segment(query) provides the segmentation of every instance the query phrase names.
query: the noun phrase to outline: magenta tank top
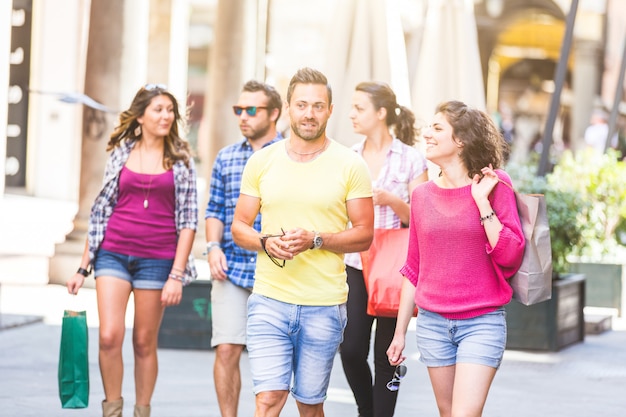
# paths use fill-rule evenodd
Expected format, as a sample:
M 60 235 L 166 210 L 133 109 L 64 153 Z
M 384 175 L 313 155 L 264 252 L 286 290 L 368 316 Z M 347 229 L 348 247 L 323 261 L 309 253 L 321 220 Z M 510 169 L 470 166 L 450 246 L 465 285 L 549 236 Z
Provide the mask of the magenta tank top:
M 118 201 L 108 222 L 102 246 L 103 249 L 121 254 L 154 259 L 174 259 L 177 243 L 177 237 L 175 221 L 175 192 L 173 170 L 169 170 L 161 174 L 153 175 L 136 173 L 124 166 L 120 174 Z M 148 207 L 143 207 L 146 200 Z

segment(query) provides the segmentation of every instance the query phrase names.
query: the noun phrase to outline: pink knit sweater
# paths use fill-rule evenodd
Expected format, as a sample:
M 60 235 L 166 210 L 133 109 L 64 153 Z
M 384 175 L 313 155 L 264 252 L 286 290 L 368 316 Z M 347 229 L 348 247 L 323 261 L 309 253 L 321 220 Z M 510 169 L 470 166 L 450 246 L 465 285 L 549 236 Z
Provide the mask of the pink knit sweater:
M 514 275 L 521 263 L 525 242 L 522 232 L 513 191 L 504 184 L 497 184 L 490 196 L 491 204 L 503 226 L 496 246 L 492 248 L 481 223 L 479 211 L 471 195 L 471 185 L 454 189 L 444 189 L 430 181 L 416 187 L 411 198 L 410 236 L 407 260 L 400 272 L 416 286 L 415 303 L 421 308 L 438 313 L 449 319 L 466 319 L 490 312 L 511 301 L 512 291 L 507 279 Z M 501 170 L 497 170 L 498 177 L 511 184 L 510 176 Z

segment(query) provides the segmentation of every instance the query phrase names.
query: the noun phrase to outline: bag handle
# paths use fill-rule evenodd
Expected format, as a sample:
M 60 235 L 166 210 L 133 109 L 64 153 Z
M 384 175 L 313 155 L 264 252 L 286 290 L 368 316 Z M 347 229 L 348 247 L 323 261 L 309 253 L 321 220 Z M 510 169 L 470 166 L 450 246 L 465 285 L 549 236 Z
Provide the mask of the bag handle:
M 513 191 L 514 193 L 519 194 L 520 194 L 520 192 L 514 189 L 513 186 L 499 178 L 498 177 L 498 181 L 503 184 L 505 185 Z M 524 193 L 524 194 L 532 196 L 542 196 L 545 194 L 535 193 L 527 193 L 529 194 Z
M 80 312 L 85 311 L 84 300 L 79 298 L 77 294 L 68 294 L 67 299 L 65 303 L 66 307 L 66 310 L 70 316 L 79 315 L 76 313 Z
M 499 184 L 500 183 L 501 183 L 505 185 L 510 188 L 513 192 L 517 192 L 513 187 L 513 186 L 505 181 L 498 177 Z

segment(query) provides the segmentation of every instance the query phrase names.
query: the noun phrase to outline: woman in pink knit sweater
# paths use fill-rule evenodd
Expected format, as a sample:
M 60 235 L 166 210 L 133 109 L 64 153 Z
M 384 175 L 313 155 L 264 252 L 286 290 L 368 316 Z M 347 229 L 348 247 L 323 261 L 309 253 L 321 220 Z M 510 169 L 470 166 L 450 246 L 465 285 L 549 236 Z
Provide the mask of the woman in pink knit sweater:
M 510 177 L 499 168 L 504 162 L 507 145 L 489 115 L 457 101 L 451 101 L 438 105 L 432 125 L 423 134 L 426 145 L 426 157 L 442 170 L 435 180 L 417 186 L 411 196 L 410 237 L 407 260 L 401 271 L 405 277 L 394 338 L 387 352 L 390 364 L 398 366 L 405 358 L 403 354 L 407 329 L 415 304 L 419 308 L 416 331 L 420 360 L 427 365 L 440 416 L 481 416 L 492 381 L 503 357 L 506 341 L 506 325 L 504 307 L 511 299 L 512 290 L 507 280 L 518 270 L 523 256 L 524 240 L 513 191 L 499 181 L 511 183 Z

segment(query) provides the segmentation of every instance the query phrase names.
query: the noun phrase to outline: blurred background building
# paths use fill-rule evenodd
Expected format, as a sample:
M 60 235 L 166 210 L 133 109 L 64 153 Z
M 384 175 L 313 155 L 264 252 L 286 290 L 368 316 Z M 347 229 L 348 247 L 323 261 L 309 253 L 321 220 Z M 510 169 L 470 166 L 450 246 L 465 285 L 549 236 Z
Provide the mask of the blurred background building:
M 357 141 L 347 116 L 355 84 L 369 79 L 389 82 L 397 93 L 399 103 L 413 108 L 421 125 L 427 125 L 437 102 L 450 99 L 460 99 L 493 114 L 513 146 L 512 158 L 523 160 L 540 145 L 555 86 L 555 70 L 562 56 L 568 16 L 575 9 L 575 21 L 556 122 L 552 134 L 554 150 L 583 147 L 583 135 L 594 109 L 602 108 L 611 113 L 616 96 L 623 109 L 624 87 L 618 89 L 626 32 L 626 1 L 620 0 L 262 0 L 12 0 L 0 2 L 0 132 L 0 167 L 5 173 L 0 179 L 0 282 L 61 282 L 75 271 L 83 247 L 89 209 L 99 187 L 107 157 L 105 147 L 120 110 L 128 106 L 136 90 L 146 83 L 165 83 L 189 110 L 189 139 L 196 153 L 199 170 L 200 213 L 202 218 L 213 157 L 220 148 L 239 139 L 240 133 L 231 109 L 245 81 L 254 78 L 272 83 L 284 97 L 289 80 L 298 67 L 309 66 L 325 71 L 334 90 L 335 109 L 329 125 L 330 137 L 349 145 Z M 201 256 L 204 224 L 201 219 L 196 252 Z M 287 130 L 287 121 L 281 120 L 280 127 Z

